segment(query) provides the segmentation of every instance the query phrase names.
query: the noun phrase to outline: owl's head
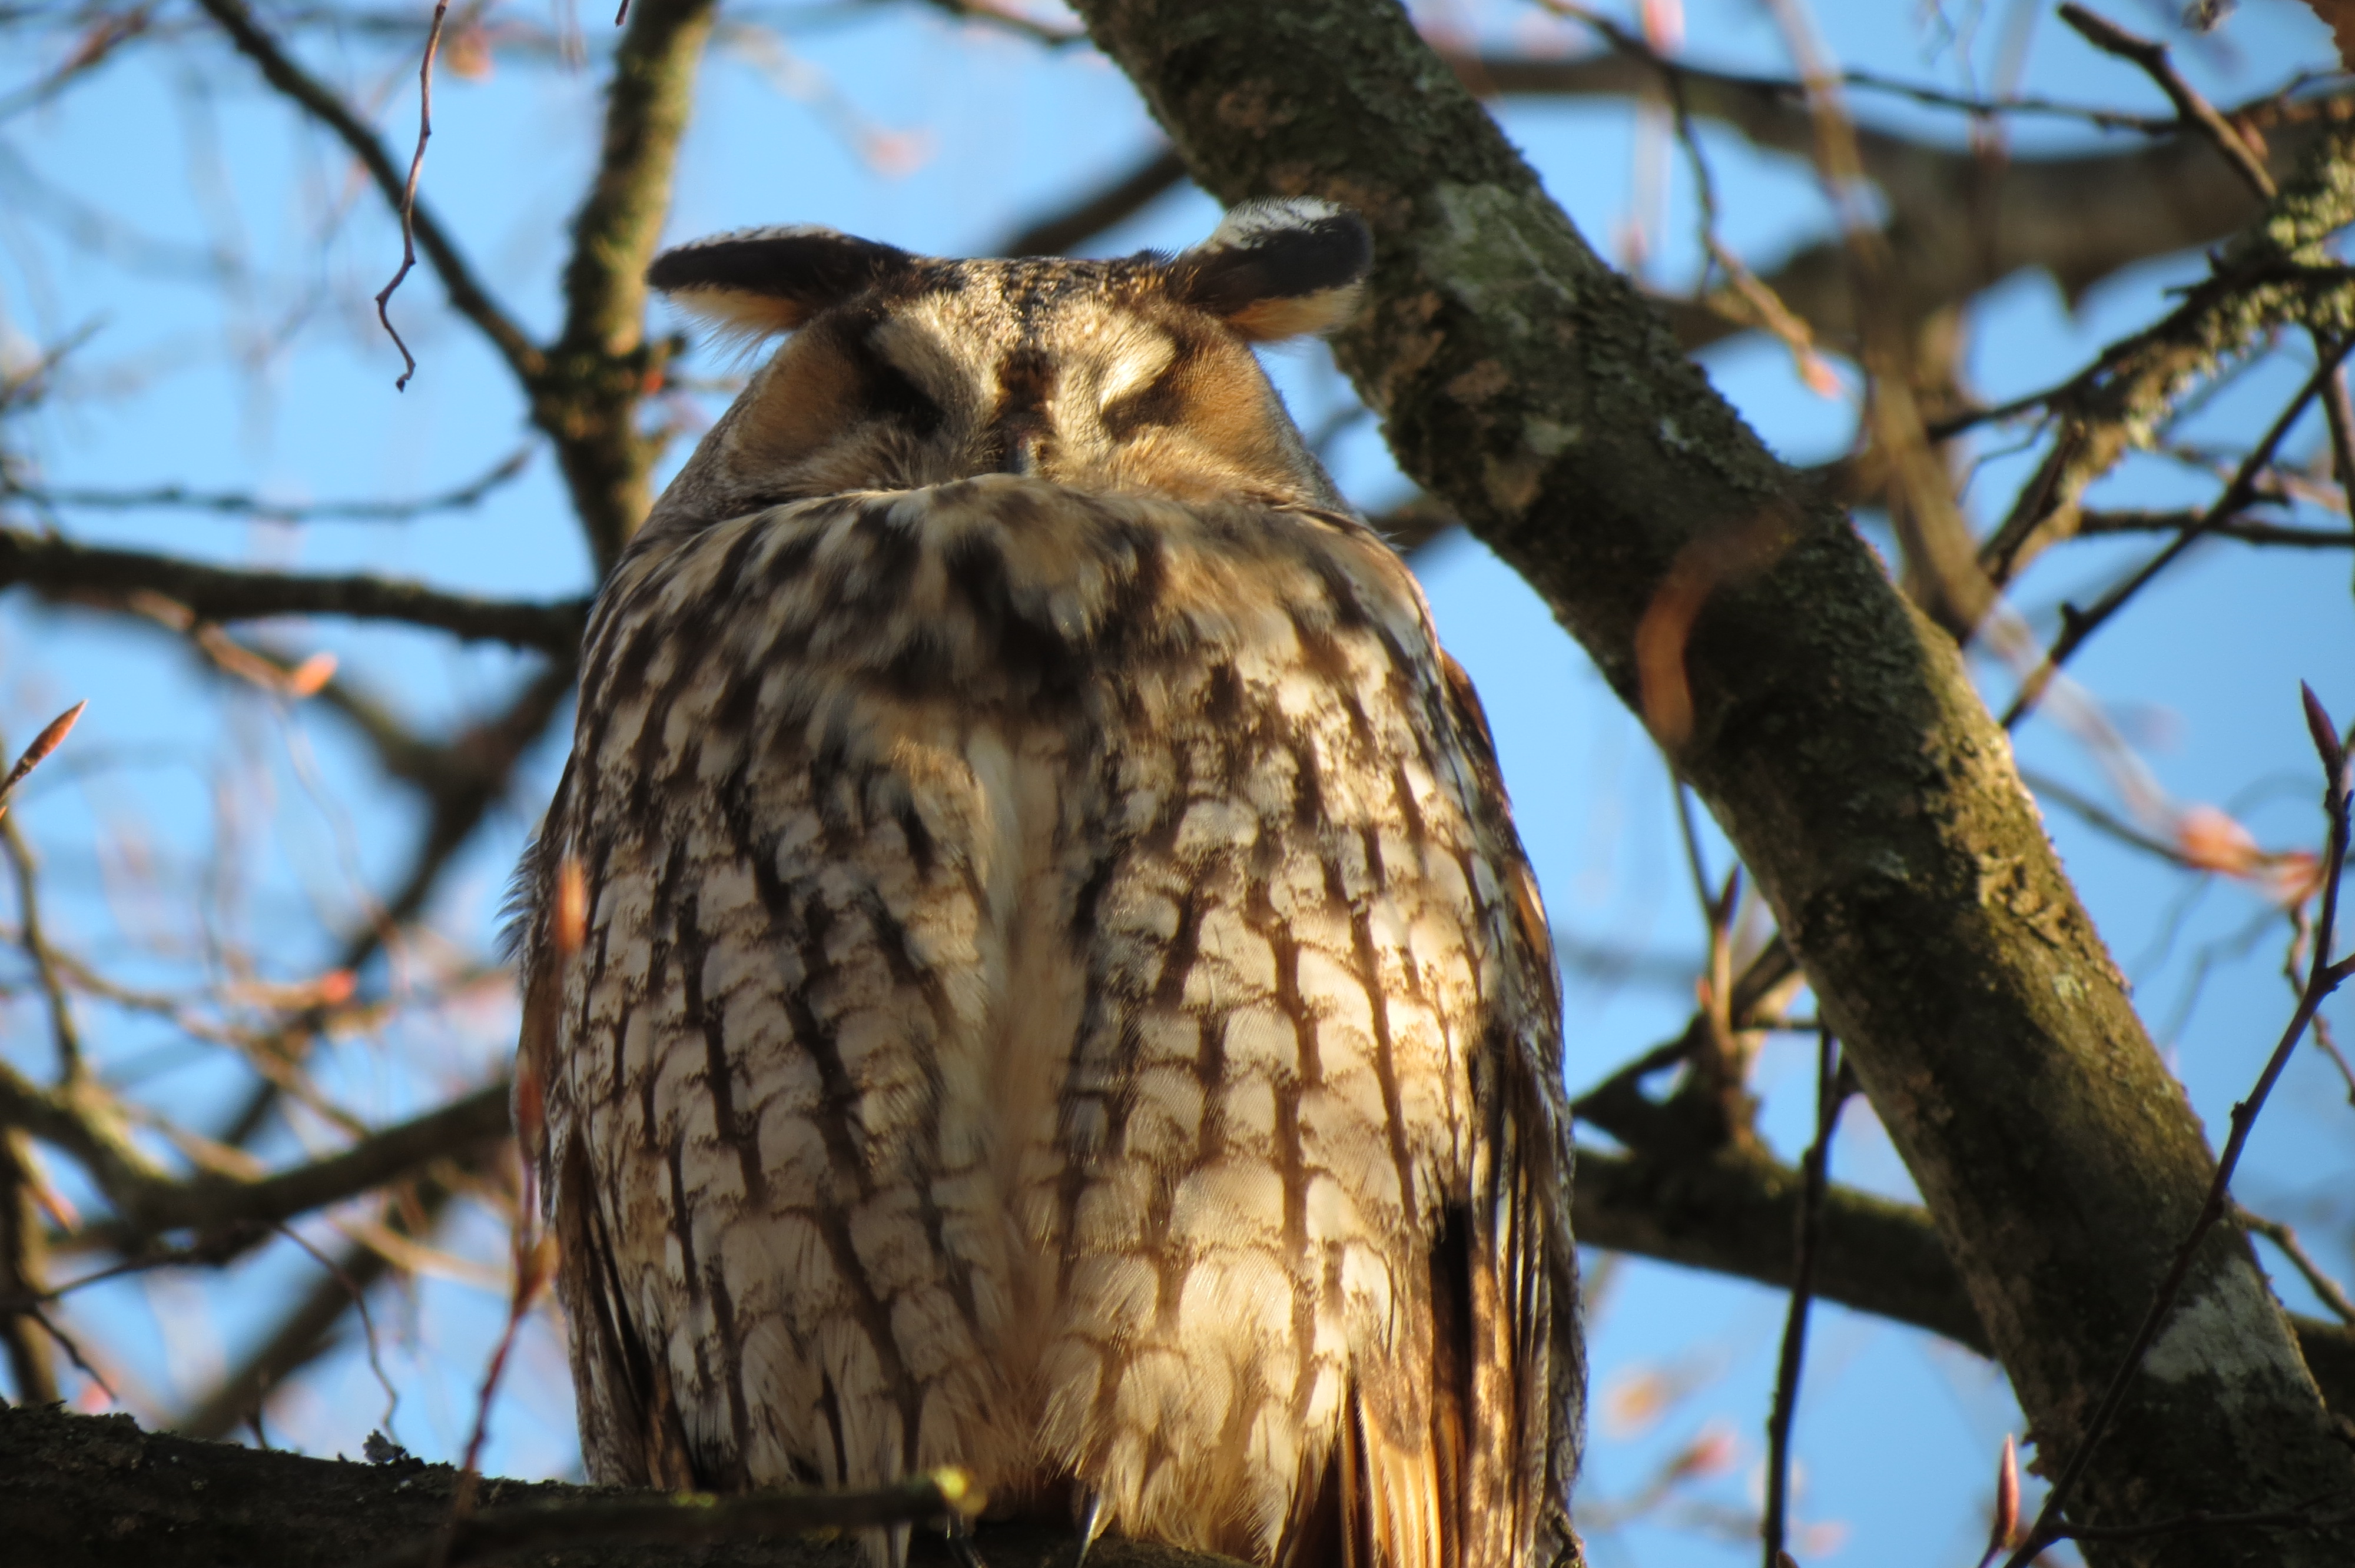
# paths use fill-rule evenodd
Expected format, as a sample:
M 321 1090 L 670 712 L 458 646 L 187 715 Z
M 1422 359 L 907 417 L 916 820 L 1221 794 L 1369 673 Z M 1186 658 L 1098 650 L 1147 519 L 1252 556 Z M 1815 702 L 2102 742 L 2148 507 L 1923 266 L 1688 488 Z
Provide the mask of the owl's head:
M 1320 200 L 1291 199 L 1238 206 L 1204 243 L 1173 257 L 1146 253 L 1116 260 L 931 259 L 815 227 L 726 233 L 664 252 L 648 271 L 650 284 L 723 333 L 750 342 L 791 334 L 701 445 L 649 520 L 666 528 L 692 526 L 780 502 L 854 490 L 913 488 L 992 471 L 1029 475 L 1078 488 L 1199 501 L 1229 497 L 1335 507 L 1341 503 L 1253 356 L 1250 345 L 1332 329 L 1350 318 L 1370 260 L 1370 237 L 1357 216 Z

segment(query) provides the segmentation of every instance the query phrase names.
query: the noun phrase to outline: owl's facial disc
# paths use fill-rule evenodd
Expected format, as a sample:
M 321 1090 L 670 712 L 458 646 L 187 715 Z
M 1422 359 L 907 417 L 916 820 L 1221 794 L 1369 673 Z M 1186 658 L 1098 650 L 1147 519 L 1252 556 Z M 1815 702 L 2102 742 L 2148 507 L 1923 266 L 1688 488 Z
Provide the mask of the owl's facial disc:
M 1247 345 L 1337 327 L 1353 315 L 1371 250 L 1364 223 L 1328 203 L 1300 199 L 1240 206 L 1204 243 L 1170 259 L 1147 253 L 1115 260 L 939 261 L 819 228 L 773 228 L 726 234 L 664 253 L 647 277 L 680 305 L 737 338 L 796 334 L 762 370 L 681 477 L 707 522 L 755 504 L 849 490 L 915 488 L 994 471 L 1019 474 L 1082 489 L 1208 500 L 1225 495 L 1329 506 L 1338 503 Z

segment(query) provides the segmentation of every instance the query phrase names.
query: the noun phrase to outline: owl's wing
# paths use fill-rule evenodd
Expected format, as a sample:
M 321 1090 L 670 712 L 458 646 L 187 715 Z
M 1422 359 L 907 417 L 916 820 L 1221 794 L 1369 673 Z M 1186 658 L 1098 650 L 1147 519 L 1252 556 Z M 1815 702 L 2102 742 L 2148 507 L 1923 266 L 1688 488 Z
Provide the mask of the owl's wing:
M 1547 917 L 1511 822 L 1491 732 L 1470 679 L 1451 655 L 1440 653 L 1447 703 L 1475 786 L 1476 832 L 1502 874 L 1503 960 L 1523 1001 L 1518 1037 L 1505 1030 L 1477 1058 L 1496 1077 L 1483 1085 L 1476 1065 L 1475 1100 L 1482 1113 L 1463 1270 L 1472 1371 L 1458 1384 L 1468 1405 L 1509 1436 L 1506 1458 L 1466 1479 L 1467 1518 L 1512 1521 L 1495 1544 L 1508 1550 L 1494 1561 L 1552 1567 L 1580 1559 L 1566 1505 L 1579 1463 L 1585 1390 L 1583 1342 L 1577 1314 L 1577 1266 L 1570 1211 L 1572 1175 L 1561 1072 L 1558 971 Z
M 527 854 L 518 876 L 517 919 L 509 939 L 525 977 L 514 1117 L 524 1160 L 536 1175 L 545 1216 L 559 1245 L 557 1291 L 569 1314 L 568 1341 L 586 1467 L 592 1477 L 685 1490 L 698 1484 L 666 1363 L 649 1351 L 625 1309 L 610 1224 L 598 1202 L 584 1144 L 571 1134 L 571 1081 L 560 1054 L 563 1001 L 562 948 L 578 944 L 561 939 L 552 927 L 576 911 L 559 911 L 558 840 L 543 837 Z M 550 821 L 563 821 L 573 772 L 569 765 L 550 804 Z M 553 1113 L 558 1136 L 549 1136 Z
M 1484 1035 L 1469 1054 L 1472 1112 L 1468 1188 L 1443 1207 L 1429 1255 L 1429 1327 L 1422 1365 L 1355 1363 L 1350 1404 L 1322 1486 L 1305 1489 L 1284 1560 L 1347 1568 L 1556 1568 L 1582 1561 L 1567 1505 L 1578 1463 L 1585 1379 L 1570 1206 L 1570 1148 L 1561 1084 L 1559 988 L 1549 927 L 1514 830 L 1487 718 L 1465 672 L 1433 644 L 1447 750 L 1462 764 L 1459 789 L 1479 853 L 1497 880 L 1489 931 L 1503 984 L 1487 1002 Z M 1397 591 L 1420 599 L 1401 565 Z

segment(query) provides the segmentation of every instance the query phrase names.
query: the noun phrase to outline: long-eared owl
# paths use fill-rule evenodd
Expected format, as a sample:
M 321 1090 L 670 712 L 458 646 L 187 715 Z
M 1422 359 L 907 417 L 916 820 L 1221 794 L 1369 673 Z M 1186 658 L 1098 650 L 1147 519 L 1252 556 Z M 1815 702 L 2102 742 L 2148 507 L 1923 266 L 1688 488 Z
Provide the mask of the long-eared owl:
M 1240 207 L 1197 249 L 1107 260 L 938 260 L 814 228 L 738 231 L 666 252 L 648 280 L 685 308 L 745 337 L 790 334 L 697 450 L 603 584 L 588 630 L 571 758 L 526 872 L 524 1077 L 545 1100 L 535 1157 L 557 1235 L 588 1469 L 598 1480 L 668 1486 L 872 1485 L 948 1462 L 972 1469 L 1000 1510 L 1298 1568 L 1551 1568 L 1577 1557 L 1566 1514 L 1582 1395 L 1554 960 L 1478 705 L 1403 564 L 1344 503 L 1290 422 L 1250 345 L 1337 325 L 1353 311 L 1371 246 L 1354 214 L 1304 198 Z

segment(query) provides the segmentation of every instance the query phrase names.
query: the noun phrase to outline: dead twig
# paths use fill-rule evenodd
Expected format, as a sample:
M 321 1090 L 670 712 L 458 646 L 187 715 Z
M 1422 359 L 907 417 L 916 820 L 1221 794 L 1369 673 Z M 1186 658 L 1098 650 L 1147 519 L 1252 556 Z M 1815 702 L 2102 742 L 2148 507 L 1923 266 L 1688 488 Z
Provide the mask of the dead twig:
M 491 295 L 431 210 L 415 201 L 413 190 L 378 136 L 362 122 L 342 97 L 299 65 L 261 26 L 243 0 L 197 0 L 240 51 L 254 62 L 270 86 L 330 131 L 364 166 L 384 199 L 398 211 L 407 207 L 407 228 L 444 286 L 453 307 L 479 329 L 526 386 L 535 383 L 546 369 L 545 355 Z

